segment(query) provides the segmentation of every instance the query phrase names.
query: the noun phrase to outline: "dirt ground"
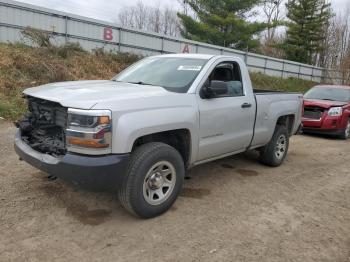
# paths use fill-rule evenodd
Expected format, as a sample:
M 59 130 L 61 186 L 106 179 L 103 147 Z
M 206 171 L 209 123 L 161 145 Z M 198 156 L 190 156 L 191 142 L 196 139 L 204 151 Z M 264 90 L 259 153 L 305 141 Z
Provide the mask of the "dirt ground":
M 58 180 L 52 181 L 43 173 L 20 161 L 13 150 L 13 136 L 15 129 L 12 125 L 0 120 L 0 261 L 270 261 L 329 261 L 350 262 L 350 142 L 321 137 L 299 136 L 292 137 L 289 154 L 285 163 L 279 168 L 264 167 L 256 162 L 256 155 L 252 153 L 227 158 L 194 168 L 191 172 L 192 179 L 186 181 L 184 191 L 169 212 L 155 219 L 142 220 L 129 215 L 120 205 L 113 194 L 84 192 L 68 186 Z

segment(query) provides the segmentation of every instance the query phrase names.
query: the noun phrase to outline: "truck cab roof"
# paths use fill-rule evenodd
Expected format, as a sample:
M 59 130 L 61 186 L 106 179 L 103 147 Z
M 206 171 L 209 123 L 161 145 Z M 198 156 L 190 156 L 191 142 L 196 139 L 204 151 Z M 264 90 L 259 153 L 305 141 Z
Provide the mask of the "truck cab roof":
M 214 55 L 202 54 L 193 54 L 189 53 L 184 54 L 180 53 L 182 54 L 173 54 L 157 55 L 153 57 L 167 57 L 184 58 L 191 58 L 204 59 L 208 60 L 215 56 Z
M 215 58 L 226 57 L 230 57 L 232 58 L 234 56 L 216 55 L 205 54 L 201 54 L 195 53 L 197 54 L 190 53 L 182 54 L 184 53 L 180 53 L 178 54 L 173 54 L 157 55 L 153 57 L 166 57 L 183 58 L 201 59 L 203 59 L 208 60 L 215 57 Z

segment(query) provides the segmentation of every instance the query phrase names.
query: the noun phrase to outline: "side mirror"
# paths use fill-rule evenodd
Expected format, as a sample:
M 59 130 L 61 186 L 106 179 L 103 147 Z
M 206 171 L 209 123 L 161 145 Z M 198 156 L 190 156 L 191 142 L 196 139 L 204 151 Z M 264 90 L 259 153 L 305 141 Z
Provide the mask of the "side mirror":
M 228 87 L 227 82 L 214 80 L 210 82 L 208 81 L 206 82 L 201 90 L 201 94 L 200 94 L 202 98 L 208 98 L 206 99 L 212 98 L 219 95 L 223 95 L 228 93 Z

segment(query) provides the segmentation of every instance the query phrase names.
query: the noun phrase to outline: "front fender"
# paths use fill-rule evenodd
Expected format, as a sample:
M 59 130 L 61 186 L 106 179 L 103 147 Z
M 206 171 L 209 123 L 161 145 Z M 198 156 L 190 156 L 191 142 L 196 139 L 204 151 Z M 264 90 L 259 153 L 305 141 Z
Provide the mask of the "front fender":
M 151 134 L 161 132 L 179 129 L 188 129 L 191 135 L 191 145 L 192 151 L 191 158 L 197 154 L 198 147 L 197 149 L 196 142 L 198 145 L 198 122 L 199 124 L 198 113 L 191 106 L 187 107 L 177 107 L 153 109 L 130 112 L 123 114 L 118 118 L 117 123 L 114 127 L 113 138 L 113 153 L 119 154 L 131 152 L 134 142 L 140 137 Z

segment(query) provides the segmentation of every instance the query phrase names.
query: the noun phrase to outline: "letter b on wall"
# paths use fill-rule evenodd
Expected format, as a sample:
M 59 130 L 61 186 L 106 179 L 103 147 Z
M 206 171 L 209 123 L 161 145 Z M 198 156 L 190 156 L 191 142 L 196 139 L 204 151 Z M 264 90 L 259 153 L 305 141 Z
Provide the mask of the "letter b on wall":
M 103 39 L 108 41 L 112 41 L 113 39 L 113 32 L 112 28 L 104 28 L 103 35 Z

